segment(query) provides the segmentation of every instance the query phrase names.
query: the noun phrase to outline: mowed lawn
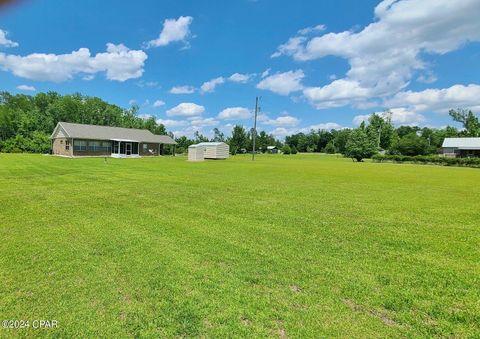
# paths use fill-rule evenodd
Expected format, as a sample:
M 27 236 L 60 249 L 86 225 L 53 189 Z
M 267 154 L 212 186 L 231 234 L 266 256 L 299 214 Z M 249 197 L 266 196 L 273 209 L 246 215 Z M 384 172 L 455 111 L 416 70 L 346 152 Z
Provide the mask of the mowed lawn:
M 359 337 L 424 337 L 429 336 L 480 337 L 480 169 L 399 164 L 355 163 L 348 159 L 318 155 L 264 155 L 251 162 L 249 156 L 236 156 L 226 161 L 187 162 L 185 157 L 126 159 L 68 159 L 37 155 L 14 155 L 0 154 L 0 319 L 53 319 L 59 322 L 56 330 L 0 329 L 0 336 L 117 337 Z

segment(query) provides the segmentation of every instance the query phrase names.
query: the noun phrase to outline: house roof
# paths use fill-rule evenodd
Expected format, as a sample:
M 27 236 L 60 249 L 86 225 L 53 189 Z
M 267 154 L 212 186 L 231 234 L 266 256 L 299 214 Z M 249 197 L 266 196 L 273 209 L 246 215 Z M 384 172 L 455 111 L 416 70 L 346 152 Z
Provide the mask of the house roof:
M 467 137 L 465 138 L 445 138 L 442 147 L 447 148 L 469 149 L 480 149 L 480 137 Z
M 51 136 L 53 139 L 56 132 L 60 127 L 63 130 L 67 137 L 73 138 L 84 139 L 107 140 L 142 142 L 168 144 L 177 144 L 170 136 L 164 135 L 156 135 L 145 129 L 139 129 L 103 126 L 82 124 L 62 122 L 59 122 Z
M 277 149 L 277 146 L 267 146 L 267 149 L 270 150 Z

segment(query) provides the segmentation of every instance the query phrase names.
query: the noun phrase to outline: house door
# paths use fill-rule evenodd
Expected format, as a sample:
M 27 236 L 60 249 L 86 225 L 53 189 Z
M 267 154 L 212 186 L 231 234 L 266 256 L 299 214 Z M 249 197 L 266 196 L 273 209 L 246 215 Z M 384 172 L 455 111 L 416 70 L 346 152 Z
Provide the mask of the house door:
M 127 156 L 132 154 L 132 144 L 130 143 L 126 143 L 125 146 L 126 146 L 125 151 L 125 153 Z

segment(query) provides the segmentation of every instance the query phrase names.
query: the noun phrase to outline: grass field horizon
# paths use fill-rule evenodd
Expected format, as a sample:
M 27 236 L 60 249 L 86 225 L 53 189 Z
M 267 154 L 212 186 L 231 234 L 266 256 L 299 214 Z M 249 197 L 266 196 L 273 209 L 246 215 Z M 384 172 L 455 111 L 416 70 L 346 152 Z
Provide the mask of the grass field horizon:
M 279 155 L 259 155 L 254 163 L 244 154 L 223 161 L 187 162 L 185 156 L 132 159 L 92 158 L 72 159 L 38 155 L 0 154 L 0 319 L 56 319 L 59 327 L 53 330 L 0 329 L 0 337 L 32 336 L 49 337 L 228 337 L 234 335 L 242 337 L 480 337 L 480 211 L 480 169 L 392 163 L 357 163 L 345 158 L 315 154 Z

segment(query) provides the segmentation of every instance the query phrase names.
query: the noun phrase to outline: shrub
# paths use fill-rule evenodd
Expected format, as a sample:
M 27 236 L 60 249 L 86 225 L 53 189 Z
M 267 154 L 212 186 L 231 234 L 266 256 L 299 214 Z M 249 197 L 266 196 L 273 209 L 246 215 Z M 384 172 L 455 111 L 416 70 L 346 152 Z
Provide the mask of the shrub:
M 325 153 L 330 154 L 334 154 L 336 151 L 335 147 L 332 142 L 329 142 L 325 147 Z
M 287 144 L 285 144 L 282 149 L 283 154 L 289 155 L 290 153 L 291 155 L 291 149 L 289 145 Z
M 298 152 L 295 146 L 293 145 L 291 148 L 291 154 L 297 154 Z
M 420 155 L 416 156 L 388 155 L 374 155 L 371 159 L 375 162 L 385 162 L 390 161 L 394 162 L 399 163 L 409 162 L 419 164 L 432 164 L 448 166 L 462 166 L 480 168 L 480 158 L 453 158 L 434 155 L 424 156 Z

